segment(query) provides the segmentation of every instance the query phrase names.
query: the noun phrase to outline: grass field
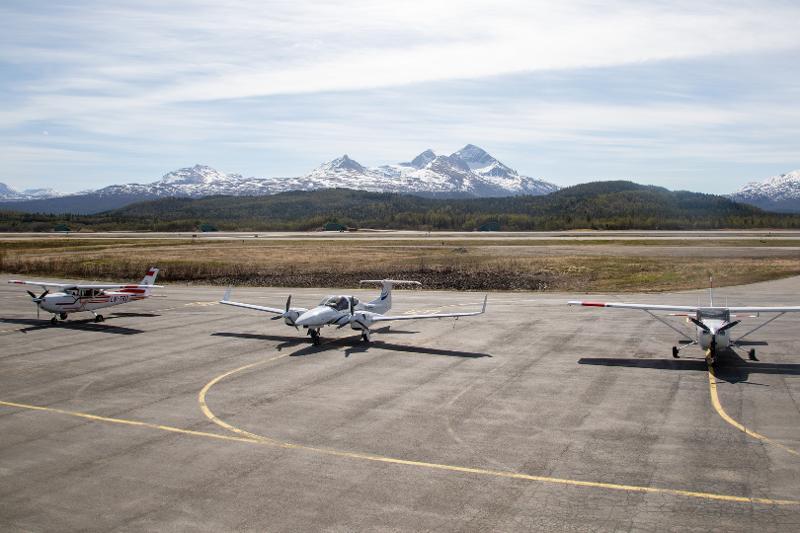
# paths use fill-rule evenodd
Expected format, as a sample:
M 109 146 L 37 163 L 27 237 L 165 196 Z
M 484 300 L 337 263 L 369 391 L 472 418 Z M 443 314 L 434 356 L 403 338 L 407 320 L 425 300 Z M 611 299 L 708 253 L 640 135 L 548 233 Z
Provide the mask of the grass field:
M 654 239 L 608 241 L 569 240 L 565 241 L 495 239 L 438 241 L 434 238 L 389 241 L 379 239 L 283 240 L 279 239 L 237 240 L 64 239 L 55 240 L 25 239 L 0 242 L 0 271 L 15 275 L 100 280 L 137 280 L 151 264 L 162 268 L 160 281 L 232 285 L 308 287 L 312 286 L 353 287 L 360 279 L 389 277 L 421 280 L 426 288 L 474 290 L 551 290 L 585 292 L 663 291 L 704 287 L 712 273 L 718 285 L 733 285 L 800 275 L 800 253 L 797 240 L 772 240 L 768 242 L 759 239 L 666 241 Z

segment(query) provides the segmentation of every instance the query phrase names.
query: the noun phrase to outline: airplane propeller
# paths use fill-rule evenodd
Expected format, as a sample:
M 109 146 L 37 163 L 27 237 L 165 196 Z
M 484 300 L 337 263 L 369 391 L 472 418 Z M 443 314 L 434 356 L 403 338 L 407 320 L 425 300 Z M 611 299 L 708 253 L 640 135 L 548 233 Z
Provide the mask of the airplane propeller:
M 364 335 L 369 336 L 370 331 L 368 325 L 361 320 L 358 319 L 355 315 L 354 303 L 354 299 L 351 297 L 349 300 L 350 324 L 357 324 L 361 329 Z
M 711 333 L 711 331 L 709 327 L 705 324 L 695 318 L 690 316 L 691 317 L 687 317 L 689 320 L 702 330 L 707 333 Z
M 277 320 L 284 319 L 288 325 L 294 326 L 296 330 L 298 328 L 295 323 L 295 317 L 293 317 L 290 309 L 292 296 L 289 295 L 286 302 L 285 308 L 285 312 L 281 315 L 277 315 L 271 318 L 271 320 Z
M 30 296 L 33 302 L 35 303 L 37 312 L 37 320 L 39 319 L 40 315 L 41 302 L 43 301 L 47 294 L 49 294 L 49 290 L 45 289 L 43 293 L 38 297 L 31 291 L 26 291 Z

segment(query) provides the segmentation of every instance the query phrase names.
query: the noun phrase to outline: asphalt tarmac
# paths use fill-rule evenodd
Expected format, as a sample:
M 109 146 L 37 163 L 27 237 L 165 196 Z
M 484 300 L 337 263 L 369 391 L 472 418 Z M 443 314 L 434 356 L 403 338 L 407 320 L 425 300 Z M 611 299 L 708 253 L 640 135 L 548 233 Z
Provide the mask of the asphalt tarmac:
M 0 531 L 229 531 L 531 531 L 799 531 L 800 514 L 800 315 L 787 315 L 752 335 L 760 362 L 748 361 L 744 352 L 722 354 L 712 377 L 698 348 L 688 347 L 678 361 L 670 356 L 678 335 L 642 312 L 567 307 L 574 294 L 491 293 L 484 317 L 402 322 L 378 330 L 366 346 L 352 329 L 324 329 L 324 345 L 315 348 L 301 332 L 260 313 L 218 305 L 221 288 L 170 286 L 160 291 L 165 297 L 108 309 L 104 324 L 77 314 L 58 327 L 35 319 L 35 308 L 21 287 L 8 286 L 0 281 Z M 483 294 L 396 290 L 395 313 L 479 309 Z M 718 290 L 717 300 L 733 304 L 800 304 L 800 278 Z M 290 291 L 296 306 L 314 306 L 331 289 L 235 289 L 235 300 L 281 307 Z M 681 294 L 625 295 L 626 301 L 693 304 L 708 297 L 700 291 Z M 355 294 L 365 299 L 378 291 L 364 290 Z M 745 319 L 753 327 L 765 318 Z M 620 297 L 592 295 L 591 300 Z

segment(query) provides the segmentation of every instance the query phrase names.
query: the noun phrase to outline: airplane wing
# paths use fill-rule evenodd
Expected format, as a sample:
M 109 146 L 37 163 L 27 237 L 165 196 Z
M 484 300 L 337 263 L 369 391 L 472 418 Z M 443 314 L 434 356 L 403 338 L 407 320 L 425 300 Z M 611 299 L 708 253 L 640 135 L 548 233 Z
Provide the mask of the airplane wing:
M 67 284 L 50 282 L 38 281 L 14 280 L 9 280 L 8 284 L 31 285 L 38 286 L 46 288 L 51 287 L 66 289 L 106 289 L 129 288 L 139 288 L 143 289 L 152 288 L 160 288 L 164 286 L 158 285 L 124 284 Z
M 237 302 L 231 301 L 229 299 L 232 290 L 228 288 L 225 293 L 224 298 L 218 302 L 221 304 L 248 309 L 282 315 L 287 311 L 282 309 Z M 307 311 L 306 309 L 298 308 L 291 308 L 301 313 Z
M 659 311 L 682 312 L 692 313 L 697 311 L 699 307 L 687 306 L 674 306 L 666 305 L 640 304 L 609 302 L 575 301 L 569 301 L 567 305 L 576 306 L 599 307 L 630 309 L 649 311 Z
M 777 313 L 800 312 L 800 306 L 776 307 L 759 307 L 753 306 L 751 307 L 728 307 L 727 309 L 732 313 Z
M 31 285 L 38 286 L 45 288 L 51 287 L 67 289 L 65 288 L 74 288 L 77 286 L 74 284 L 66 284 L 50 282 L 42 281 L 11 280 L 7 280 L 9 284 L 27 285 Z
M 482 309 L 480 311 L 456 313 L 439 313 L 431 314 L 409 315 L 397 315 L 393 316 L 385 315 L 378 315 L 372 318 L 373 322 L 404 320 L 428 319 L 435 318 L 439 319 L 444 318 L 452 318 L 481 315 L 485 313 L 488 296 L 488 294 L 484 300 Z

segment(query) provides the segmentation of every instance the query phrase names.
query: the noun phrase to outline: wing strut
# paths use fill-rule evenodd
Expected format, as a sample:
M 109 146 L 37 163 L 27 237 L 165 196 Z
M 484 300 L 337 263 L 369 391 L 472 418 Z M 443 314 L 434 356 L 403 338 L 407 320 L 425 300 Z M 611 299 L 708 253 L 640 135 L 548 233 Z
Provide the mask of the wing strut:
M 762 328 L 787 313 L 782 312 L 771 318 L 762 324 L 747 332 L 742 335 L 732 342 L 735 344 L 747 336 Z
M 690 341 L 695 340 L 690 337 L 683 331 L 676 327 L 671 324 L 664 319 L 658 316 L 650 311 L 645 309 L 644 312 L 645 312 L 655 319 L 661 322 L 678 333 L 680 335 L 686 339 Z

